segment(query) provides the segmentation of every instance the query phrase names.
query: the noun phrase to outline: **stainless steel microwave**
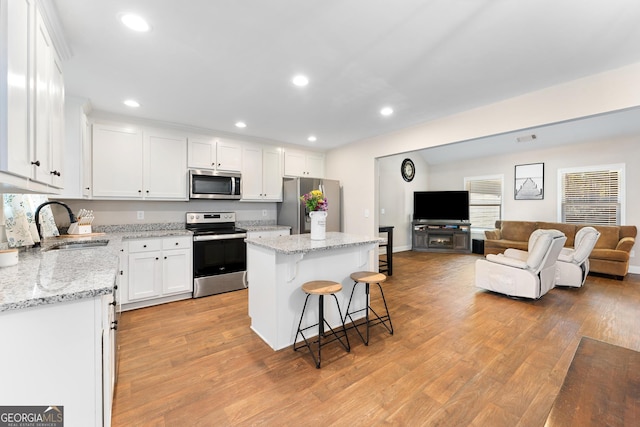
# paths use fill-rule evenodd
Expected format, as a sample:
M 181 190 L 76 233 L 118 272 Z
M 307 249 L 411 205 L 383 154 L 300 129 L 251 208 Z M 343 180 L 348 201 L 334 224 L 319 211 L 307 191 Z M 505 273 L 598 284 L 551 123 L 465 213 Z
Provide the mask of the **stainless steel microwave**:
M 189 172 L 189 195 L 190 199 L 241 199 L 241 175 L 237 173 L 218 172 L 214 171 L 190 169 Z

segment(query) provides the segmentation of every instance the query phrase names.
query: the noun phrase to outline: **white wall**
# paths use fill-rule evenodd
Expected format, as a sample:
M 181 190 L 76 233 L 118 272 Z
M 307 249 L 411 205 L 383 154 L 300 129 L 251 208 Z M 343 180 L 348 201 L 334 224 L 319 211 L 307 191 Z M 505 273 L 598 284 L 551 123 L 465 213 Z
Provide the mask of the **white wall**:
M 193 200 L 186 202 L 136 201 L 59 199 L 69 205 L 75 214 L 82 208 L 93 210 L 95 218 L 93 225 L 145 224 L 150 223 L 185 222 L 185 213 L 189 211 L 236 211 L 236 221 L 270 221 L 275 224 L 277 217 L 276 203 L 246 202 L 217 200 L 211 201 Z M 54 207 L 54 215 L 59 226 L 69 226 L 68 216 L 63 208 Z M 137 220 L 137 211 L 144 211 L 144 220 Z
M 431 165 L 429 178 L 430 190 L 451 189 L 451 183 L 455 183 L 455 189 L 462 189 L 464 177 L 497 174 L 503 174 L 505 178 L 504 187 L 504 219 L 515 220 L 538 220 L 554 222 L 558 221 L 558 169 L 613 164 L 626 164 L 626 224 L 640 225 L 640 193 L 634 190 L 640 179 L 640 135 L 634 138 L 600 141 L 564 146 L 542 150 L 533 150 L 522 153 L 477 159 L 449 164 Z M 544 163 L 544 200 L 514 200 L 514 165 L 528 163 Z
M 625 184 L 626 204 L 623 219 L 623 224 L 640 226 L 640 194 L 636 189 L 636 183 L 640 182 L 640 134 L 636 137 L 591 142 L 541 150 L 533 150 L 523 153 L 475 159 L 467 161 L 429 166 L 429 190 L 450 189 L 462 189 L 464 177 L 498 174 L 505 175 L 504 190 L 503 218 L 510 220 L 534 220 L 554 222 L 560 221 L 559 212 L 558 193 L 559 189 L 558 174 L 559 169 L 602 165 L 625 164 Z M 514 200 L 514 165 L 527 163 L 544 163 L 544 200 Z M 640 273 L 640 244 L 636 243 L 634 250 L 635 256 L 630 259 L 631 269 L 633 273 Z
M 632 65 L 570 82 L 520 96 L 455 115 L 432 121 L 393 133 L 372 138 L 334 149 L 327 153 L 326 166 L 326 175 L 340 180 L 343 186 L 344 202 L 344 230 L 348 233 L 375 236 L 380 220 L 376 208 L 378 203 L 376 158 L 418 150 L 430 147 L 554 123 L 640 106 L 640 62 Z M 367 217 L 363 214 L 368 210 L 375 213 Z M 631 206 L 627 209 L 639 209 Z
M 418 153 L 406 153 L 382 158 L 378 160 L 379 180 L 378 201 L 379 225 L 394 226 L 393 244 L 394 252 L 408 250 L 412 248 L 411 226 L 413 207 L 413 192 L 428 190 L 429 167 Z M 416 170 L 414 179 L 410 182 L 404 181 L 400 173 L 402 161 L 408 157 L 414 162 Z

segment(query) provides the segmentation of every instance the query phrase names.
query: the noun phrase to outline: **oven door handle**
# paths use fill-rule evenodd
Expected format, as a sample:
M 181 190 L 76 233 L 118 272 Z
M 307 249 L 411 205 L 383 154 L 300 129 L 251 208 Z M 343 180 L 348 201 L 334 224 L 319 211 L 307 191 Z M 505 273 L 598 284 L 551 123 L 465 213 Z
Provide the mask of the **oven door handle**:
M 223 240 L 245 238 L 247 237 L 246 233 L 237 233 L 235 234 L 230 234 L 210 235 L 194 236 L 193 239 L 195 241 L 202 241 Z

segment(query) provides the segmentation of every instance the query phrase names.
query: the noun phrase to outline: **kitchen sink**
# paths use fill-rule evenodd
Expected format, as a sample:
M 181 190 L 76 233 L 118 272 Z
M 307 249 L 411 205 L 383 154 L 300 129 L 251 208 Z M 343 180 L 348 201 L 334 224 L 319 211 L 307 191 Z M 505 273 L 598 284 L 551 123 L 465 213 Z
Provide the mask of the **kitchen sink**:
M 46 250 L 62 250 L 79 249 L 83 249 L 97 247 L 102 247 L 106 246 L 109 242 L 109 240 L 95 240 L 93 241 L 72 241 L 60 243 L 47 248 Z

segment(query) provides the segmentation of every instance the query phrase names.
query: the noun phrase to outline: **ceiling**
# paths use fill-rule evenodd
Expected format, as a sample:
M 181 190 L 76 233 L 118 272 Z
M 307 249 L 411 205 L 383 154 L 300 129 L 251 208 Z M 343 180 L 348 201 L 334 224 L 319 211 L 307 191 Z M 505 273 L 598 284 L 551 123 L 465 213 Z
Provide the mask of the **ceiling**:
M 599 141 L 603 143 L 608 140 L 631 137 L 640 138 L 640 107 L 605 114 L 528 129 L 433 147 L 418 151 L 424 161 L 431 165 L 442 164 L 535 150 L 540 150 L 556 146 Z M 532 140 L 531 135 L 536 135 Z
M 640 61 L 640 2 L 636 0 L 429 0 L 188 0 L 53 0 L 69 52 L 63 62 L 67 94 L 90 99 L 94 110 L 160 121 L 325 150 L 560 83 Z M 119 14 L 132 11 L 145 17 L 153 29 L 146 33 L 134 33 L 119 22 Z M 291 83 L 292 76 L 300 73 L 308 75 L 309 85 L 300 89 Z M 123 105 L 124 99 L 134 98 L 142 105 L 134 110 Z M 395 112 L 386 118 L 378 113 L 383 106 L 391 106 Z M 236 129 L 235 122 L 244 121 L 248 127 Z M 308 135 L 318 136 L 316 142 L 307 142 Z

